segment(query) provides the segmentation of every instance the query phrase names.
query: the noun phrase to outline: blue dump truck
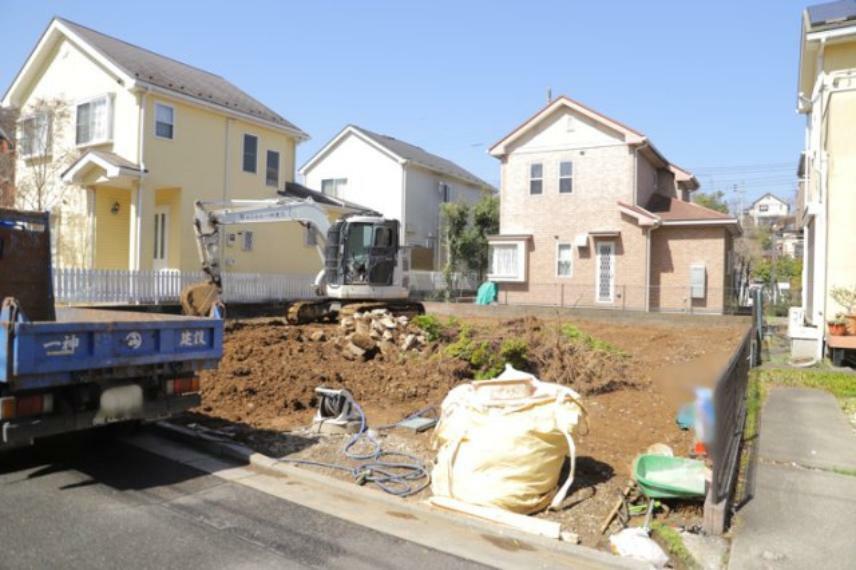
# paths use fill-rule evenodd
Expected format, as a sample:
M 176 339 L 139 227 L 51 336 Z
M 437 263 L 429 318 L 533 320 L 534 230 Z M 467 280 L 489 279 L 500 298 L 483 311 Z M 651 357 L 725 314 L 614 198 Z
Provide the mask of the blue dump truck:
M 90 308 L 55 307 L 53 295 L 49 219 L 47 214 L 0 209 L 0 405 L 0 449 L 29 444 L 36 438 L 113 423 L 166 418 L 200 403 L 198 371 L 216 367 L 222 355 L 223 325 L 219 309 L 215 307 L 210 318 Z

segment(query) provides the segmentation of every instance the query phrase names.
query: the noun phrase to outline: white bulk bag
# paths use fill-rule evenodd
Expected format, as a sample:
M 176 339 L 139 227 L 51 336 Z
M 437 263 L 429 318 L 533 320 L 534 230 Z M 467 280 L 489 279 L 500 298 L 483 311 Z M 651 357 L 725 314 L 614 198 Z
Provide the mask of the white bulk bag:
M 507 364 L 505 372 L 494 380 L 469 382 L 452 389 L 442 403 L 441 416 L 434 435 L 434 448 L 437 452 L 436 463 L 432 473 L 432 490 L 434 495 L 454 498 L 472 504 L 497 507 L 520 513 L 533 513 L 548 506 L 559 507 L 574 480 L 575 448 L 571 433 L 585 413 L 577 392 L 560 385 L 541 381 L 532 375 L 516 370 Z M 570 474 L 558 491 L 560 473 L 565 457 L 570 457 Z

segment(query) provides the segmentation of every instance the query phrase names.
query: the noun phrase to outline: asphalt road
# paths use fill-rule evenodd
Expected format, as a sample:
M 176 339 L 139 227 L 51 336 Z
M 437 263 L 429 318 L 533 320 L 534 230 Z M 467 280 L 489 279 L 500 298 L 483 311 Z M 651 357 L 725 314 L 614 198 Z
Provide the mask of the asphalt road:
M 221 479 L 120 442 L 109 436 L 89 433 L 51 440 L 32 447 L 0 453 L 0 568 L 135 568 L 165 569 L 222 568 L 475 568 L 479 565 L 356 525 Z

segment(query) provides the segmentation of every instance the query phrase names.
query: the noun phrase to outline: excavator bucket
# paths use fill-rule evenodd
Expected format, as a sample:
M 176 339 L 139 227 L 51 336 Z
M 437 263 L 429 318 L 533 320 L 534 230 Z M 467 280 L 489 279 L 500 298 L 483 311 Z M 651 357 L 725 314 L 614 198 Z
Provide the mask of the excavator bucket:
M 220 300 L 220 296 L 216 285 L 209 282 L 199 282 L 185 287 L 181 293 L 180 298 L 183 314 L 191 316 L 199 316 L 206 317 L 210 315 L 211 310 Z

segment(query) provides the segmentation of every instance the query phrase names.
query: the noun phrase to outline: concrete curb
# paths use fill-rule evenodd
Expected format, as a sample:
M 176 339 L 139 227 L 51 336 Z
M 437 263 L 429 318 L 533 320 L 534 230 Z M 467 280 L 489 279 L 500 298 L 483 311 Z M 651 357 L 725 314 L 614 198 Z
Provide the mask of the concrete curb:
M 588 547 L 538 536 L 500 525 L 439 510 L 420 503 L 410 503 L 372 488 L 363 487 L 285 463 L 255 451 L 241 444 L 223 440 L 191 429 L 166 422 L 159 422 L 153 425 L 164 437 L 199 448 L 214 456 L 249 465 L 261 474 L 328 487 L 334 495 L 359 493 L 361 497 L 376 503 L 382 503 L 384 507 L 439 519 L 445 524 L 465 527 L 476 532 L 495 535 L 557 554 L 578 559 L 580 568 L 645 568 L 644 564 L 628 559 L 619 557 Z M 474 561 L 484 563 L 480 559 L 473 557 Z M 432 546 L 438 550 L 444 550 L 440 547 Z

